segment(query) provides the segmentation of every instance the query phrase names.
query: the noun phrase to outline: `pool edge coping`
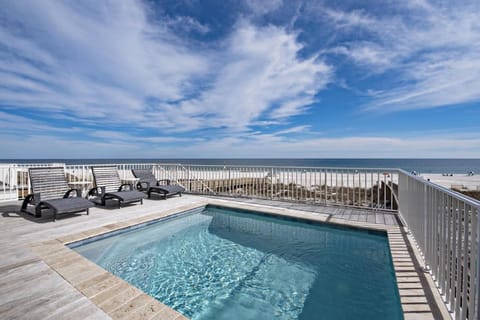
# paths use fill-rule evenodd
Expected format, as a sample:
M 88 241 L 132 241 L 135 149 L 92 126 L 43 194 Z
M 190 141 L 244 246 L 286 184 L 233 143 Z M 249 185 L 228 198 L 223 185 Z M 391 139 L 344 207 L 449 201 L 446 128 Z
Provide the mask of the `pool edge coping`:
M 248 204 L 229 200 L 215 199 L 209 199 L 195 204 L 185 205 L 135 218 L 127 221 L 108 224 L 95 228 L 46 241 L 29 245 L 30 249 L 35 253 L 53 270 L 100 309 L 113 319 L 121 319 L 182 320 L 189 319 L 177 311 L 170 308 L 154 298 L 97 265 L 68 247 L 72 243 L 126 228 L 164 218 L 186 211 L 210 205 L 216 205 L 233 209 L 253 210 L 265 214 L 338 225 L 356 228 L 386 232 L 399 293 L 404 319 L 435 319 L 419 276 L 421 270 L 415 264 L 413 259 L 416 254 L 414 250 L 410 250 L 408 240 L 402 227 L 368 223 L 335 218 L 330 215 L 277 207 L 255 204 Z

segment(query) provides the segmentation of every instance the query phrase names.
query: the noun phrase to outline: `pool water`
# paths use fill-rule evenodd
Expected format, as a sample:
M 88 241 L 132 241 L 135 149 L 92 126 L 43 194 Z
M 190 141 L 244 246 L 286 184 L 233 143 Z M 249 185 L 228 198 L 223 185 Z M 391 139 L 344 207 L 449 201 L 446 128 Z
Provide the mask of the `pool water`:
M 72 248 L 97 264 L 192 319 L 344 319 L 403 319 L 397 287 L 386 234 L 332 226 L 327 224 L 312 224 L 214 206 L 207 206 L 147 225 L 95 239 L 72 244 Z

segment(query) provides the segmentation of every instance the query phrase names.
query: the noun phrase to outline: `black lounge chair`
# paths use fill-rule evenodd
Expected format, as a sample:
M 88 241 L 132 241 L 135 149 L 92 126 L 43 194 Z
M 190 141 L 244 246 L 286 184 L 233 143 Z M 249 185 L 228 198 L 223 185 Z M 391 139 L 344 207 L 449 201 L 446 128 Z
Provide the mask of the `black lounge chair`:
M 164 199 L 167 199 L 168 196 L 176 195 L 177 193 L 180 197 L 185 190 L 185 189 L 178 185 L 170 185 L 168 180 L 168 185 L 162 185 L 149 170 L 132 170 L 134 176 L 140 180 L 137 183 L 137 189 L 142 191 L 146 191 L 149 199 L 151 197 L 151 193 L 157 193 L 163 195 Z
M 49 209 L 53 211 L 53 221 L 55 221 L 58 214 L 71 213 L 85 211 L 89 215 L 89 209 L 95 205 L 92 202 L 83 198 L 80 189 L 69 189 L 65 176 L 65 172 L 63 167 L 44 167 L 40 168 L 29 168 L 29 174 L 31 187 L 33 193 L 28 195 L 23 202 L 21 210 L 40 218 L 43 209 Z M 34 205 L 35 209 L 34 214 L 27 209 L 29 204 Z M 76 197 L 71 197 L 72 193 Z
M 97 167 L 91 167 L 93 175 L 94 181 L 96 187 L 90 190 L 87 196 L 92 196 L 94 197 L 90 200 L 98 204 L 105 206 L 107 200 L 118 200 L 119 209 L 123 203 L 128 203 L 139 202 L 143 205 L 143 200 L 146 196 L 141 192 L 134 190 L 133 184 L 123 184 L 120 178 L 116 166 L 99 166 Z M 128 190 L 124 188 L 128 186 Z

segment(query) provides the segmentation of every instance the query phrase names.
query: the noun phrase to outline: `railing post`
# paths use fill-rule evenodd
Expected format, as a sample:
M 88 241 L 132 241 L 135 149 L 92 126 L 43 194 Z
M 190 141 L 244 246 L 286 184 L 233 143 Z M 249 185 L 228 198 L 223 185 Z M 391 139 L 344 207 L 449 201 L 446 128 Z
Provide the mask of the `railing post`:
M 423 198 L 424 206 L 423 204 L 424 224 L 424 229 L 423 227 L 424 233 L 424 248 L 421 250 L 424 261 L 424 271 L 429 273 L 430 269 L 427 259 L 427 253 L 426 251 L 428 247 L 427 245 L 428 239 L 428 230 L 427 226 L 428 220 L 428 211 L 427 205 L 428 207 L 429 196 L 427 193 L 427 185 L 423 183 Z
M 228 192 L 230 196 L 232 193 L 232 188 L 231 173 L 231 169 L 229 166 L 228 171 Z
M 270 194 L 270 198 L 273 199 L 273 174 L 274 170 L 275 169 L 271 168 L 271 176 L 270 189 L 271 187 Z
M 480 222 L 479 218 L 480 210 L 480 206 L 477 206 L 475 209 L 476 212 L 472 213 L 472 214 L 476 215 L 477 229 L 476 239 L 471 239 L 472 242 L 476 242 L 476 252 L 473 253 L 473 255 L 477 261 L 476 262 L 476 285 L 475 296 L 476 294 L 475 301 L 475 314 L 474 319 L 480 320 L 480 309 L 479 311 L 480 303 L 480 292 L 479 294 L 480 288 L 480 245 L 479 241 L 480 237 Z
M 16 163 L 12 168 L 12 172 L 11 172 L 13 176 L 13 185 L 15 190 L 14 190 L 16 193 L 18 199 L 19 197 L 19 187 L 18 170 L 18 166 Z
M 191 193 L 192 191 L 192 186 L 191 188 L 192 184 L 190 178 L 190 170 L 187 169 L 186 172 L 187 170 L 187 176 L 188 188 Z
M 325 169 L 325 173 L 324 177 L 325 185 L 324 183 L 325 187 L 325 191 L 324 193 L 325 197 L 324 200 L 324 204 L 327 205 L 327 189 L 328 191 L 327 182 L 327 169 Z

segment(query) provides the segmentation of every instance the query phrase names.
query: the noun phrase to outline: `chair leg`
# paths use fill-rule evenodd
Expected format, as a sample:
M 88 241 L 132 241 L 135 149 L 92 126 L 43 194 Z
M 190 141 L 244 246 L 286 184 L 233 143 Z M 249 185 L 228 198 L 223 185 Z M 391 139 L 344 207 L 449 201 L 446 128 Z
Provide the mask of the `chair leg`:
M 33 216 L 37 217 L 41 217 L 41 213 L 42 207 L 40 204 L 36 206 L 35 209 L 35 215 Z
M 57 221 L 56 220 L 57 210 L 53 210 L 53 222 Z
M 30 198 L 28 195 L 24 200 L 22 204 L 21 210 L 24 211 L 26 211 Z
M 89 208 L 86 209 L 86 214 L 89 215 Z

